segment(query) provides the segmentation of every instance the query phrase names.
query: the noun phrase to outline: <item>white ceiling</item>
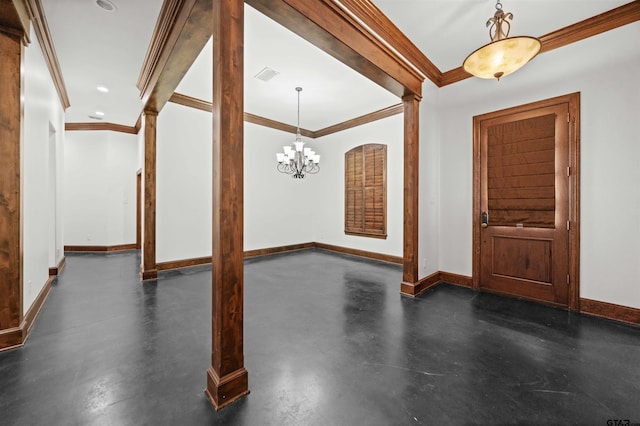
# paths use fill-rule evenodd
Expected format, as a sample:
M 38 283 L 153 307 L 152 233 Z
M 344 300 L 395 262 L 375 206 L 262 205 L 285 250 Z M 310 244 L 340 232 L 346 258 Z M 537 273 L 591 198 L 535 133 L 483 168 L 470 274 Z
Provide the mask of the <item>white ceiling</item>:
M 103 121 L 131 126 L 135 124 L 142 107 L 139 93 L 136 84 L 163 0 L 112 0 L 118 6 L 116 11 L 110 13 L 97 6 L 94 0 L 41 0 L 45 13 L 71 104 L 66 113 L 66 122 L 90 122 L 88 115 L 94 115 L 96 111 L 104 111 Z M 105 94 L 96 90 L 99 85 L 109 88 L 110 92 Z
M 66 112 L 66 122 L 88 122 L 97 109 L 105 112 L 104 121 L 131 126 L 135 123 L 142 107 L 136 83 L 161 5 L 163 0 L 112 0 L 118 7 L 117 12 L 106 12 L 95 5 L 95 0 L 42 0 L 72 106 Z M 399 99 L 302 39 L 246 5 L 245 40 L 245 112 L 294 125 L 296 118 L 296 86 L 302 86 L 300 127 L 316 130 L 398 103 Z M 494 0 L 372 0 L 443 72 L 458 67 L 469 53 L 490 40 L 485 23 L 495 10 Z M 503 9 L 514 14 L 511 34 L 539 36 L 627 3 L 628 0 L 504 0 Z M 176 91 L 186 95 L 211 101 L 211 48 L 209 43 Z M 606 51 L 612 66 L 627 55 L 639 55 L 638 40 L 611 48 L 611 37 L 596 36 L 584 45 L 590 49 Z M 253 77 L 266 65 L 280 73 L 267 83 Z M 109 94 L 99 93 L 96 88 L 99 84 L 110 88 Z M 633 34 L 639 34 L 640 28 L 635 22 Z M 535 67 L 535 58 L 528 67 Z M 572 66 L 584 66 L 576 61 Z
M 489 31 L 485 24 L 495 11 L 496 0 L 371 0 L 442 72 L 461 66 L 468 54 L 490 41 Z M 510 35 L 526 35 L 538 37 L 630 2 L 630 0 L 502 0 L 503 11 L 513 13 Z

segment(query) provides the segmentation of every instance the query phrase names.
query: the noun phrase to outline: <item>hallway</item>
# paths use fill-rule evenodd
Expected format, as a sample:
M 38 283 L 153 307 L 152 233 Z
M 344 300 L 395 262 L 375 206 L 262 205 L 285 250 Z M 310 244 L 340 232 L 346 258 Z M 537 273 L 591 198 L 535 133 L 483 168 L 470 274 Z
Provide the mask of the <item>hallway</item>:
M 140 259 L 136 252 L 105 254 L 71 253 L 24 347 L 0 353 L 0 425 L 364 425 L 557 424 L 606 425 L 608 419 L 627 419 L 640 424 L 640 328 L 444 284 L 415 299 L 400 296 L 401 267 L 313 249 L 245 260 L 245 360 L 251 393 L 235 404 L 215 413 L 204 393 L 211 349 L 211 279 L 208 267 L 162 273 L 157 282 L 140 284 L 138 274 Z

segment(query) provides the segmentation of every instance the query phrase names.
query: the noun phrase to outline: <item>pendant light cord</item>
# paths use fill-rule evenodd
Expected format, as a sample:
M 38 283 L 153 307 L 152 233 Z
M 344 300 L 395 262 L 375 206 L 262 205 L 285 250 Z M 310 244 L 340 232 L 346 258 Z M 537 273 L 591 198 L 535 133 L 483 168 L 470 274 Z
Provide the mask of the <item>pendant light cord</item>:
M 297 117 L 297 134 L 300 134 L 300 124 L 299 126 L 300 120 L 300 93 L 302 90 L 302 88 L 297 86 L 295 90 L 298 92 Z

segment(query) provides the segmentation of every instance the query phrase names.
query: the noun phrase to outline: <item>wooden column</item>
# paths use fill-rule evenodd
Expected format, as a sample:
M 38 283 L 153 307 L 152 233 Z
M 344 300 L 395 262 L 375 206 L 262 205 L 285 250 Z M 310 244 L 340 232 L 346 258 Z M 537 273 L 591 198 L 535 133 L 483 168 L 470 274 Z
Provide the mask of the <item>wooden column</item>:
M 3 32 L 0 27 L 0 93 L 2 97 L 0 104 L 0 350 L 24 343 L 21 325 L 23 318 L 23 277 L 21 201 L 21 120 L 22 116 L 21 95 L 21 60 L 23 50 L 21 36 Z
M 419 103 L 420 99 L 413 94 L 403 96 L 404 116 L 404 220 L 403 243 L 403 281 L 401 285 L 401 293 L 414 296 L 419 293 L 418 264 L 418 217 L 419 211 L 418 207 L 419 193 L 418 189 L 419 177 Z
M 229 404 L 248 393 L 248 374 L 244 366 L 243 341 L 243 114 L 243 52 L 244 0 L 212 0 L 213 8 L 213 179 L 212 310 L 212 348 L 211 365 L 207 372 L 207 386 L 206 393 L 216 410 Z
M 143 231 L 141 276 L 142 280 L 151 280 L 156 279 L 158 275 L 156 261 L 156 126 L 158 113 L 150 110 L 144 110 L 144 193 L 143 198 L 144 202 L 143 211 L 144 216 Z

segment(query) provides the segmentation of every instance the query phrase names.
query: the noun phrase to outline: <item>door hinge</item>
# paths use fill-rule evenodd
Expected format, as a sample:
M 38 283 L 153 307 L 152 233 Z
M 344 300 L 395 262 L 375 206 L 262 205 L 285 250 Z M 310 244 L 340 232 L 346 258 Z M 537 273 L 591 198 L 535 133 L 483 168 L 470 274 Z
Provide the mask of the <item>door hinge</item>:
M 571 275 L 567 274 L 567 285 L 571 284 L 570 283 L 570 276 Z
M 567 113 L 567 122 L 569 123 L 571 122 L 570 117 L 570 113 Z
M 570 230 L 570 222 L 568 219 L 566 225 L 567 223 L 567 230 Z
M 567 166 L 566 173 L 567 171 L 567 177 L 569 177 L 571 173 L 571 169 L 570 166 Z

